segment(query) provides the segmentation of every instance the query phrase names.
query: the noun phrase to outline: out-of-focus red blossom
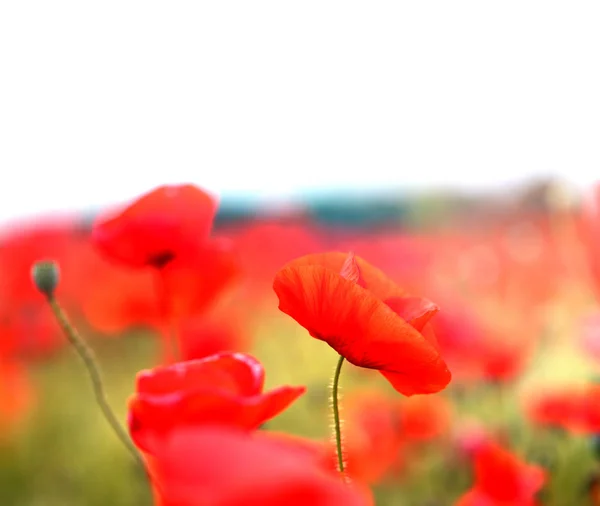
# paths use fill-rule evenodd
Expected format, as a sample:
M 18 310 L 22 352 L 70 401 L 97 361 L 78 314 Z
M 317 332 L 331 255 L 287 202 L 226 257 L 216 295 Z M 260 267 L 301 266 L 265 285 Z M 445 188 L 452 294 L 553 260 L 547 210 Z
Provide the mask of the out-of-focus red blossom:
M 400 434 L 404 441 L 411 442 L 427 441 L 441 436 L 449 432 L 452 416 L 452 408 L 449 402 L 441 396 L 416 396 L 404 400 L 400 405 L 400 413 L 399 418 Z
M 327 250 L 352 251 L 361 251 L 361 257 L 373 265 L 376 265 L 392 279 L 401 279 L 403 287 L 410 291 L 424 290 L 424 286 L 428 286 L 431 269 L 436 253 L 440 248 L 440 239 L 436 237 L 430 237 L 403 233 L 384 231 L 373 233 L 345 234 L 340 237 L 329 238 Z
M 95 329 L 108 334 L 118 334 L 135 325 L 142 325 L 160 330 L 173 323 L 175 318 L 202 317 L 218 300 L 218 296 L 233 285 L 240 273 L 235 254 L 231 249 L 228 242 L 221 239 L 207 242 L 196 250 L 196 256 L 175 259 L 158 273 L 152 268 L 133 269 L 114 264 L 101 257 L 88 245 L 88 251 L 81 251 L 80 260 L 83 264 L 85 282 L 89 288 L 81 291 L 81 309 L 86 318 Z
M 77 257 L 79 246 L 85 239 L 78 220 L 72 217 L 66 217 L 19 223 L 5 229 L 0 238 L 0 274 L 2 281 L 0 285 L 0 325 L 2 329 L 2 340 L 14 340 L 14 351 L 21 356 L 42 355 L 52 351 L 64 344 L 60 329 L 43 297 L 35 287 L 31 279 L 31 269 L 33 264 L 40 260 L 55 260 L 60 266 L 61 281 L 56 292 L 63 305 L 70 309 L 76 307 L 78 296 L 85 281 L 80 278 Z
M 541 425 L 559 427 L 576 434 L 584 434 L 591 435 L 600 433 L 600 384 L 588 384 L 561 388 L 554 390 L 547 389 L 529 398 L 526 408 L 526 412 L 530 420 L 535 423 Z
M 374 504 L 372 497 L 366 489 L 347 484 L 324 468 L 320 460 L 304 447 L 263 432 L 247 433 L 215 426 L 205 426 L 175 431 L 148 459 L 149 468 L 156 484 L 154 488 L 157 506 L 267 506 L 271 505 L 354 506 L 370 506 Z
M 119 335 L 132 327 L 141 325 L 156 329 L 164 324 L 164 315 L 162 314 L 156 290 L 156 274 L 150 269 L 128 269 L 112 263 L 101 257 L 95 251 L 89 254 L 85 279 L 89 289 L 83 290 L 80 301 L 82 312 L 89 324 L 97 330 L 108 335 Z
M 236 229 L 232 229 L 223 233 L 231 238 L 237 251 L 244 252 L 240 257 L 242 271 L 252 274 L 245 277 L 242 289 L 247 304 L 268 308 L 272 307 L 272 281 L 278 269 L 286 263 L 300 256 L 323 249 L 312 224 L 303 222 L 297 223 L 291 223 L 267 221 L 257 221 Z
M 204 191 L 192 185 L 161 186 L 142 196 L 121 210 L 97 218 L 93 226 L 91 238 L 94 245 L 110 261 L 144 272 L 138 278 L 146 286 L 151 283 L 152 289 L 145 292 L 154 295 L 154 300 L 147 298 L 133 286 L 124 274 L 119 275 L 127 290 L 115 297 L 116 301 L 108 301 L 106 315 L 102 314 L 101 300 L 106 300 L 114 286 L 106 287 L 106 282 L 99 282 L 103 288 L 98 295 L 91 295 L 94 302 L 86 305 L 86 312 L 102 322 L 102 328 L 119 329 L 147 315 L 145 323 L 155 324 L 165 337 L 169 334 L 165 329 L 173 327 L 179 320 L 208 311 L 222 293 L 238 279 L 240 272 L 238 258 L 233 250 L 231 241 L 223 238 L 209 238 L 218 202 Z M 146 310 L 156 308 L 154 314 L 146 315 Z
M 184 318 L 191 315 L 198 315 L 206 311 L 215 304 L 219 295 L 228 288 L 238 279 L 240 272 L 237 255 L 232 248 L 232 244 L 228 241 L 223 239 L 214 239 L 207 242 L 193 250 L 193 254 L 178 256 L 162 268 L 160 274 L 162 286 L 159 291 L 164 296 L 163 308 L 170 317 L 175 319 Z
M 398 402 L 379 392 L 371 390 L 355 392 L 344 400 L 344 455 L 346 463 L 346 471 L 352 479 L 362 483 L 375 484 L 381 481 L 400 457 L 402 442 L 399 427 Z M 334 454 L 335 449 L 332 444 L 330 453 Z M 332 462 L 335 455 L 332 455 Z
M 309 255 L 292 261 L 277 273 L 273 287 L 279 299 L 279 309 L 290 316 L 309 331 L 310 335 L 326 342 L 352 364 L 362 367 L 379 370 L 397 391 L 406 395 L 437 392 L 445 388 L 452 377 L 441 356 L 434 336 L 426 326 L 438 310 L 437 306 L 425 299 L 412 297 L 390 280 L 378 269 L 352 254 L 335 253 Z
M 564 264 L 557 247 L 555 235 L 547 216 L 541 216 L 533 214 L 510 219 L 502 223 L 493 223 L 481 228 L 481 219 L 478 226 L 456 237 L 447 245 L 449 250 L 442 254 L 450 264 L 446 266 L 446 273 L 455 279 L 458 272 L 463 287 L 474 297 L 488 295 L 493 292 L 500 300 L 508 301 L 522 308 L 528 308 L 531 313 L 551 299 L 557 292 L 560 285 L 560 275 L 564 270 Z
M 242 352 L 248 351 L 252 342 L 252 335 L 250 331 L 251 322 L 247 315 L 233 304 L 229 304 L 224 307 L 212 311 L 207 315 L 184 319 L 179 326 L 179 332 L 181 356 L 183 360 L 200 359 L 221 352 L 231 352 L 235 351 Z
M 485 379 L 497 382 L 507 382 L 516 379 L 525 369 L 534 352 L 537 341 L 532 338 L 527 338 L 520 342 L 514 339 L 511 340 L 511 336 L 506 336 L 499 331 L 495 332 L 490 329 L 489 339 L 486 340 L 481 350 L 481 355 L 482 375 Z
M 456 506 L 535 506 L 539 503 L 535 499 L 536 494 L 541 490 L 546 480 L 546 472 L 540 466 L 528 464 L 520 460 L 517 456 L 493 441 L 489 441 L 479 447 L 475 455 L 474 469 L 475 475 L 475 485 L 457 501 Z
M 395 397 L 391 398 L 381 392 L 370 390 L 358 391 L 344 399 L 344 449 L 347 473 L 354 479 L 360 482 L 374 484 L 385 478 L 391 471 L 402 472 L 405 452 L 414 448 L 420 443 L 439 437 L 448 432 L 452 410 L 446 400 L 438 396 L 416 396 L 405 399 Z M 331 453 L 336 450 L 332 446 Z
M 28 411 L 35 399 L 35 392 L 23 367 L 15 361 L 8 361 L 0 358 L 0 429 L 0 442 L 11 434 L 11 430 L 22 417 Z
M 565 269 L 557 242 L 562 239 L 556 236 L 547 214 L 543 215 L 532 214 L 519 217 L 500 229 L 500 254 L 502 259 L 503 273 L 505 277 L 504 295 L 513 303 L 523 308 L 535 309 L 541 307 L 555 295 L 560 287 L 560 275 Z
M 137 376 L 136 393 L 129 399 L 129 427 L 131 435 L 137 446 L 150 453 L 160 440 L 170 436 L 173 431 L 182 427 L 214 423 L 251 430 L 255 429 L 284 410 L 305 391 L 305 387 L 282 386 L 263 393 L 264 379 L 264 368 L 254 357 L 240 353 L 221 353 L 203 359 L 177 363 L 139 372 Z
M 466 381 L 481 378 L 481 355 L 480 351 L 485 334 L 481 324 L 472 311 L 468 310 L 466 304 L 459 305 L 455 304 L 443 304 L 444 309 L 430 322 L 444 357 L 452 371 L 454 380 Z
M 142 267 L 149 266 L 160 268 L 179 257 L 188 256 L 208 239 L 217 209 L 217 202 L 215 198 L 196 186 L 189 185 L 161 186 L 143 195 L 123 208 L 98 217 L 93 225 L 92 240 L 96 247 L 109 258 L 132 267 Z
M 448 362 L 455 378 L 462 382 L 471 382 L 482 379 L 490 381 L 503 382 L 511 381 L 518 377 L 525 369 L 537 348 L 540 333 L 540 329 L 537 321 L 518 322 L 514 323 L 506 319 L 500 323 L 492 318 L 488 321 L 466 309 L 466 304 L 460 305 L 449 304 L 446 310 L 437 315 L 431 323 L 443 355 Z

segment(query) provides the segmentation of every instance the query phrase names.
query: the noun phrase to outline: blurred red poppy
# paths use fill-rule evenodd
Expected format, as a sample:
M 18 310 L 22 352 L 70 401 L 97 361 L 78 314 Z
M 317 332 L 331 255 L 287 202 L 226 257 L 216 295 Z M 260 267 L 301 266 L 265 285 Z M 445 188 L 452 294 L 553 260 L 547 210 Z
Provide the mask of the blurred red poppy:
M 348 484 L 326 471 L 312 453 L 296 443 L 289 444 L 283 439 L 264 432 L 248 433 L 221 427 L 207 426 L 178 430 L 148 458 L 150 471 L 155 481 L 154 489 L 157 506 L 304 506 L 308 503 L 312 506 L 369 506 L 373 504 L 372 497 L 363 490 Z
M 528 399 L 528 404 L 526 408 L 526 412 L 530 420 L 539 425 L 558 427 L 576 434 L 585 434 L 594 435 L 600 433 L 600 385 L 596 384 L 558 388 L 554 390 L 545 389 Z
M 251 320 L 244 312 L 246 310 L 238 304 L 228 304 L 223 307 L 217 307 L 208 314 L 197 317 L 184 318 L 179 325 L 179 335 L 181 343 L 181 355 L 183 360 L 189 360 L 200 359 L 221 352 L 244 352 L 249 350 L 252 342 Z
M 25 369 L 17 362 L 0 358 L 0 442 L 5 438 L 10 439 L 12 433 L 11 429 L 16 427 L 18 423 L 28 411 L 36 397 L 34 389 L 30 382 Z
M 137 376 L 136 392 L 129 401 L 129 426 L 132 437 L 137 445 L 145 451 L 152 452 L 157 440 L 169 436 L 173 429 L 180 427 L 216 423 L 253 430 L 285 409 L 305 391 L 305 387 L 282 386 L 263 393 L 264 369 L 254 357 L 239 353 L 222 353 L 203 359 L 183 362 L 139 372 Z
M 398 404 L 396 399 L 391 399 L 382 393 L 373 390 L 356 391 L 344 400 L 344 453 L 347 474 L 355 481 L 371 484 L 375 484 L 381 481 L 399 458 L 402 445 L 402 441 L 399 429 Z M 335 451 L 332 445 L 331 451 Z
M 158 291 L 163 300 L 163 309 L 169 317 L 177 319 L 193 315 L 197 316 L 207 310 L 216 302 L 219 295 L 233 284 L 238 279 L 240 272 L 237 260 L 237 256 L 228 241 L 221 239 L 214 239 L 203 243 L 194 249 L 180 255 L 164 266 L 159 275 L 161 285 Z
M 452 406 L 447 400 L 439 396 L 416 396 L 405 400 L 400 404 L 399 417 L 399 433 L 405 442 L 413 442 L 426 441 L 439 437 L 448 432 L 450 427 L 452 412 Z
M 87 285 L 87 289 L 82 290 L 80 302 L 82 312 L 90 325 L 100 332 L 112 335 L 118 335 L 136 325 L 142 325 L 154 328 L 160 328 L 164 323 L 164 316 L 161 312 L 158 297 L 155 290 L 156 285 L 155 272 L 151 269 L 130 269 L 112 263 L 101 257 L 94 251 L 89 257 L 85 278 Z
M 182 254 L 202 244 L 209 236 L 217 208 L 216 199 L 196 186 L 195 185 L 161 186 L 142 196 L 120 210 L 111 212 L 97 218 L 93 226 L 92 239 L 96 247 L 109 258 L 133 267 L 153 266 L 160 269 Z
M 437 306 L 425 299 L 412 297 L 385 276 L 381 271 L 359 258 L 341 253 L 326 253 L 305 256 L 291 262 L 276 274 L 273 287 L 279 299 L 279 309 L 290 316 L 309 331 L 310 335 L 327 343 L 354 365 L 380 371 L 396 390 L 405 395 L 437 392 L 445 388 L 451 379 L 451 375 L 439 352 L 437 344 L 427 324 L 438 310 Z
M 536 465 L 530 465 L 522 461 L 515 455 L 494 442 L 488 441 L 477 450 L 475 457 L 475 485 L 457 501 L 456 506 L 535 506 L 537 502 L 535 497 L 544 485 L 546 478 L 546 473 L 542 468 Z

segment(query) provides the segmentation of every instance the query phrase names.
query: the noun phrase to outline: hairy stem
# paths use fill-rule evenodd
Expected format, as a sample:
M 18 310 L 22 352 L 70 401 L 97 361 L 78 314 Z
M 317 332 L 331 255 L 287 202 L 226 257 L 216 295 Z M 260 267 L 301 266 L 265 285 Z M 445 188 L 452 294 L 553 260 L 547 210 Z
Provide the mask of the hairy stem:
M 336 449 L 338 464 L 338 469 L 341 474 L 344 474 L 344 461 L 342 443 L 341 424 L 340 419 L 338 394 L 339 386 L 339 380 L 342 367 L 344 361 L 344 357 L 340 355 L 334 374 L 333 378 L 331 399 L 332 403 Z

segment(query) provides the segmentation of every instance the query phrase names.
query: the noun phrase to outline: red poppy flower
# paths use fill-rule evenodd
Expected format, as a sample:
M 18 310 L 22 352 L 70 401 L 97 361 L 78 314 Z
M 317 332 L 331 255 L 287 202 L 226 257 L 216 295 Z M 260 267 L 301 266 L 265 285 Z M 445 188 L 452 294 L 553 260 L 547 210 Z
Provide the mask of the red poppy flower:
M 536 465 L 529 465 L 521 460 L 515 455 L 494 442 L 489 441 L 480 447 L 475 456 L 475 484 L 472 489 L 459 499 L 456 506 L 533 506 L 537 504 L 535 496 L 544 485 L 546 478 L 545 470 Z
M 31 407 L 35 399 L 35 392 L 31 384 L 24 368 L 16 362 L 0 357 L 0 373 L 2 380 L 0 383 L 0 429 L 0 441 L 4 442 L 4 438 L 10 439 L 12 433 L 10 429 L 17 426 L 18 423 Z
M 467 382 L 480 379 L 482 375 L 482 362 L 484 341 L 486 334 L 483 326 L 472 310 L 470 306 L 465 303 L 458 304 L 454 301 L 442 304 L 445 310 L 432 319 L 431 324 L 445 360 L 453 372 L 453 381 Z
M 203 359 L 177 363 L 138 373 L 136 391 L 129 403 L 129 426 L 132 437 L 138 446 L 148 452 L 152 451 L 157 439 L 167 437 L 175 427 L 217 423 L 253 430 L 285 409 L 305 391 L 305 387 L 283 386 L 263 393 L 264 370 L 261 364 L 251 356 L 239 353 L 222 353 Z
M 562 428 L 576 434 L 587 434 L 592 435 L 600 433 L 600 385 L 596 384 L 568 387 L 536 394 L 535 397 L 529 399 L 529 403 L 526 410 L 528 417 L 536 424 Z
M 399 458 L 402 442 L 399 427 L 397 396 L 393 400 L 381 393 L 370 390 L 356 392 L 346 399 L 344 406 L 344 455 L 346 463 L 346 471 L 351 478 L 360 482 L 374 484 L 380 482 L 392 468 Z M 330 462 L 334 462 L 333 455 Z
M 180 318 L 193 315 L 197 316 L 210 308 L 216 301 L 219 296 L 237 280 L 240 274 L 237 257 L 229 242 L 221 239 L 206 241 L 197 248 L 175 258 L 161 269 L 159 274 L 160 278 L 159 296 L 164 297 L 163 306 L 169 318 Z
M 182 360 L 200 359 L 220 352 L 249 351 L 252 340 L 252 332 L 249 331 L 251 324 L 250 320 L 244 313 L 245 308 L 239 308 L 240 304 L 228 304 L 224 307 L 213 310 L 210 314 L 199 317 L 185 318 L 179 326 L 179 332 Z
M 410 296 L 373 266 L 351 254 L 327 253 L 305 256 L 293 261 L 277 273 L 273 287 L 279 299 L 279 309 L 290 316 L 309 331 L 312 336 L 326 342 L 352 364 L 362 367 L 379 370 L 397 391 L 406 395 L 437 392 L 445 388 L 451 379 L 451 375 L 439 352 L 435 339 L 427 328 L 427 323 L 438 310 L 437 306 L 426 300 Z
M 148 459 L 150 471 L 155 481 L 154 488 L 157 506 L 277 506 L 282 505 L 297 506 L 309 504 L 313 506 L 370 506 L 373 500 L 361 490 L 345 483 L 336 476 L 326 471 L 312 453 L 296 444 L 288 444 L 279 437 L 273 438 L 269 433 L 259 432 L 251 434 L 221 427 L 206 426 L 177 431 L 158 448 L 157 452 Z
M 452 409 L 450 403 L 442 397 L 438 396 L 420 396 L 407 399 L 401 403 L 399 419 L 400 431 L 403 438 L 406 442 L 413 442 L 430 440 L 440 436 L 448 432 L 450 425 L 452 413 Z
M 217 209 L 217 202 L 213 197 L 195 186 L 189 185 L 162 186 L 142 196 L 121 210 L 98 218 L 93 225 L 92 239 L 96 247 L 109 258 L 133 267 L 151 266 L 161 268 L 183 253 L 195 248 L 208 238 Z
M 155 290 L 156 284 L 155 272 L 151 269 L 129 269 L 109 262 L 97 254 L 90 256 L 85 277 L 88 287 L 82 291 L 80 302 L 82 311 L 89 324 L 98 331 L 106 334 L 117 335 L 136 325 L 144 325 L 149 327 L 158 328 L 163 325 L 164 315 L 161 314 L 158 297 Z
M 515 339 L 510 340 L 511 335 L 503 339 L 504 333 L 490 328 L 489 333 L 490 339 L 486 340 L 483 344 L 480 357 L 482 368 L 482 374 L 485 379 L 497 382 L 507 382 L 512 381 L 519 377 L 524 371 L 536 350 L 537 338 L 531 338 L 528 336 L 520 334 L 524 339 L 520 342 Z M 516 329 L 516 333 L 523 329 Z

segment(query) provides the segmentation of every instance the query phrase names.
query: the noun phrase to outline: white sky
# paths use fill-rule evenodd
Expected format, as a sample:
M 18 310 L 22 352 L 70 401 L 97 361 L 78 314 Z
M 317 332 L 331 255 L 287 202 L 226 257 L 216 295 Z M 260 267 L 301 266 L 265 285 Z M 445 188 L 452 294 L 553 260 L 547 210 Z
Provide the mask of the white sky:
M 447 185 L 478 188 L 543 174 L 557 174 L 581 184 L 597 179 L 600 160 L 600 3 L 596 1 L 351 1 L 142 1 L 17 1 L 0 2 L 0 220 L 41 211 L 92 207 L 132 197 L 158 184 L 191 181 L 215 191 L 279 197 L 313 188 L 391 186 L 406 188 Z

